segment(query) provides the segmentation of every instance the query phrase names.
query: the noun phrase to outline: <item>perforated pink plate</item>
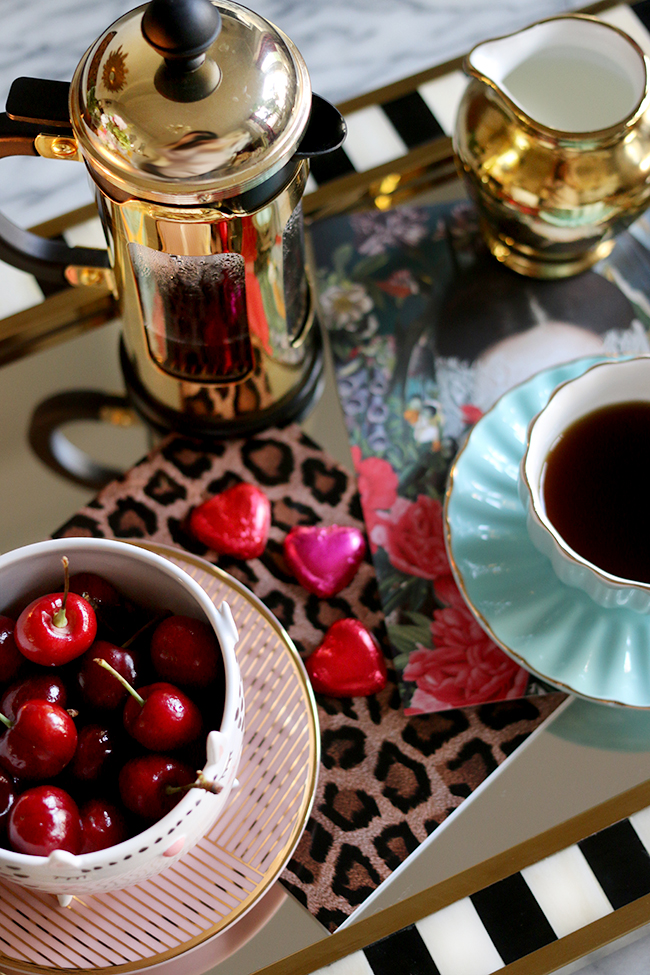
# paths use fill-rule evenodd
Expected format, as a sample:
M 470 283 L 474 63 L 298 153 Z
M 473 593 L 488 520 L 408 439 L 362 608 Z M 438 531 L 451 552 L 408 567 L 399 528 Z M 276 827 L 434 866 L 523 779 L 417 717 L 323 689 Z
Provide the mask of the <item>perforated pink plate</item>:
M 228 601 L 240 633 L 237 654 L 245 690 L 246 724 L 242 757 L 237 777 L 240 785 L 211 831 L 187 855 L 157 877 L 121 891 L 74 898 L 68 908 L 60 908 L 55 897 L 0 882 L 0 965 L 14 972 L 127 972 L 156 965 L 190 951 L 234 924 L 265 895 L 286 864 L 302 834 L 314 797 L 319 759 L 318 721 L 313 694 L 297 651 L 277 620 L 240 582 L 201 559 L 160 545 L 145 545 L 177 563 L 199 582 L 216 604 Z

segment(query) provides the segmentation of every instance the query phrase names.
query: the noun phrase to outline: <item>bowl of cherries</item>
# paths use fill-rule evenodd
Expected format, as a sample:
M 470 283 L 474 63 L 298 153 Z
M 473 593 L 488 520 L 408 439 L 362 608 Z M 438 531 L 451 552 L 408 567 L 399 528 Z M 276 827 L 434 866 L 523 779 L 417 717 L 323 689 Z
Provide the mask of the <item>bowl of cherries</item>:
M 119 541 L 81 537 L 51 540 L 29 545 L 0 556 L 0 879 L 57 895 L 63 905 L 76 893 L 95 893 L 129 886 L 163 871 L 199 841 L 218 818 L 234 785 L 242 747 L 244 720 L 243 687 L 235 653 L 237 630 L 228 604 L 216 607 L 202 588 L 177 564 L 147 549 Z

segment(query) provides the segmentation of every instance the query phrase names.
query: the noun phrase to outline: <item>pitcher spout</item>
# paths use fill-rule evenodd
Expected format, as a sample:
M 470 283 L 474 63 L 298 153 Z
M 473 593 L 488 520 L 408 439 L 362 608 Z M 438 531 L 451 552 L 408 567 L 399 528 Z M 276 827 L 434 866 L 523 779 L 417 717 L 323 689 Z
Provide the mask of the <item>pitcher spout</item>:
M 521 118 L 547 129 L 577 134 L 604 130 L 625 124 L 642 110 L 647 94 L 647 62 L 642 50 L 631 37 L 621 30 L 594 17 L 570 14 L 546 19 L 514 33 L 478 44 L 467 56 L 464 66 L 467 73 L 490 87 Z

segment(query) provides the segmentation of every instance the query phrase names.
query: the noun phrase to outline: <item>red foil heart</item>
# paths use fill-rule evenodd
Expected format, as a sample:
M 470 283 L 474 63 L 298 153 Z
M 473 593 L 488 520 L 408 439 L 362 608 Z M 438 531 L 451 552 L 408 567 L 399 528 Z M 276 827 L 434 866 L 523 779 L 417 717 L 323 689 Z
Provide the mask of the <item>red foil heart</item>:
M 288 533 L 283 544 L 285 559 L 290 570 L 305 589 L 321 598 L 328 598 L 345 588 L 352 580 L 365 556 L 366 546 L 364 535 L 358 528 L 335 525 L 327 526 L 296 526 Z
M 190 518 L 190 531 L 199 540 L 218 553 L 231 555 L 241 559 L 259 557 L 265 550 L 271 519 L 271 507 L 267 496 L 256 486 L 246 483 L 238 483 L 193 509 Z
M 340 698 L 347 697 L 367 696 L 383 689 L 387 681 L 386 665 L 379 644 L 367 628 L 358 619 L 340 619 L 329 628 L 322 643 L 307 659 L 306 666 L 313 688 L 318 693 Z

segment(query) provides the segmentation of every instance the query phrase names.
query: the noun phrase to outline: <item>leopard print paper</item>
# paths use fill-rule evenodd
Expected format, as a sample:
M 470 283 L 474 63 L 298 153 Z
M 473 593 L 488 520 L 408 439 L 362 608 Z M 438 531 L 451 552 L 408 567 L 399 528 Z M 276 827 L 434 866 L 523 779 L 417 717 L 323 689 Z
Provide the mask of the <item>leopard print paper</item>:
M 389 683 L 381 693 L 364 699 L 318 699 L 323 757 L 313 811 L 305 832 L 281 879 L 283 883 L 329 931 L 334 931 L 397 866 L 468 796 L 565 698 L 560 693 L 406 718 L 400 704 L 372 563 L 368 555 L 350 585 L 335 597 L 322 601 L 296 584 L 283 559 L 282 539 L 294 525 L 337 524 L 364 528 L 355 480 L 294 424 L 245 439 L 209 442 L 172 435 L 125 475 L 111 483 L 55 533 L 57 537 L 84 535 L 147 540 L 175 546 L 210 560 L 249 587 L 281 621 L 304 659 L 317 647 L 330 625 L 339 618 L 356 617 L 376 634 L 388 661 Z M 266 493 L 272 505 L 272 523 L 267 547 L 261 558 L 244 561 L 217 555 L 191 536 L 187 524 L 191 508 L 240 480 L 256 484 Z

